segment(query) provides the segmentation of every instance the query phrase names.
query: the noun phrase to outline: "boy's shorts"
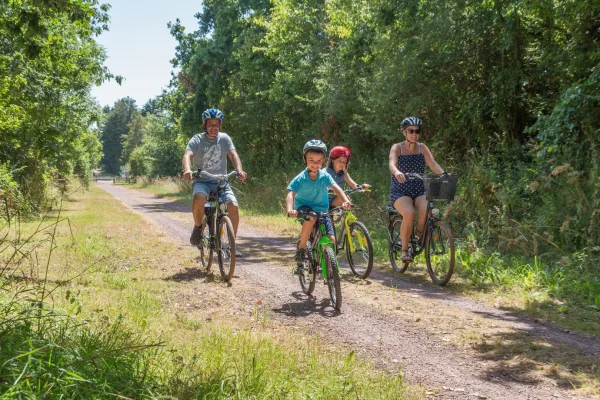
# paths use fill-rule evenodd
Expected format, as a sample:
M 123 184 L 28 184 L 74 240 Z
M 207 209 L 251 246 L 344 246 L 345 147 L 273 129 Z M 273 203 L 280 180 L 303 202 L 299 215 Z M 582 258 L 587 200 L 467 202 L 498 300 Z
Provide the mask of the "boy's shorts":
M 330 217 L 324 219 L 326 234 L 330 235 L 334 235 L 334 228 Z M 311 207 L 305 206 L 300 206 L 297 211 L 305 212 L 312 211 Z M 317 221 L 318 225 L 319 221 Z
M 199 193 L 201 193 L 205 195 L 208 200 L 209 194 L 211 192 L 217 195 L 217 182 L 206 182 L 194 181 L 193 186 L 193 196 Z M 236 198 L 230 186 L 227 185 L 226 189 L 221 192 L 221 203 L 226 204 L 232 202 L 237 204 Z

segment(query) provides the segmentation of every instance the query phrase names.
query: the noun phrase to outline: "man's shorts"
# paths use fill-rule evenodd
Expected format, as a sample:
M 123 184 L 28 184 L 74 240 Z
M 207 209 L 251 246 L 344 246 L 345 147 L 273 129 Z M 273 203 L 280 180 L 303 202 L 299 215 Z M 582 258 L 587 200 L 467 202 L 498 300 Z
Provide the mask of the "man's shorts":
M 208 200 L 210 191 L 216 195 L 218 182 L 206 182 L 194 181 L 193 186 L 193 196 L 199 193 L 203 193 Z M 229 184 L 226 189 L 221 192 L 221 203 L 226 204 L 232 202 L 237 204 L 237 200 Z
M 333 225 L 331 221 L 331 218 L 328 217 L 324 219 L 326 234 L 330 235 L 334 235 L 334 229 Z M 297 211 L 300 211 L 305 213 L 312 210 L 310 207 L 306 206 L 300 206 Z M 319 223 L 317 220 L 317 224 Z

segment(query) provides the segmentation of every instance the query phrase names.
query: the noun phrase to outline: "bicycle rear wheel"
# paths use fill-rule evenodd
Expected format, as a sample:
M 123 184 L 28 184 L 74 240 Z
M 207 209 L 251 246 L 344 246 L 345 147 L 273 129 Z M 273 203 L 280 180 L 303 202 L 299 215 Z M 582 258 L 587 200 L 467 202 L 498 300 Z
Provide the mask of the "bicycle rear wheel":
M 405 272 L 408 267 L 409 263 L 407 261 L 406 263 L 402 261 L 402 243 L 400 234 L 400 230 L 402 221 L 402 216 L 396 216 L 393 221 L 391 231 L 390 229 L 388 233 L 388 252 L 390 261 L 394 271 L 401 273 Z
M 363 279 L 366 279 L 371 273 L 373 266 L 373 249 L 370 235 L 366 227 L 360 222 L 355 222 L 350 225 L 350 229 L 345 236 L 346 246 L 346 253 L 349 265 L 354 275 Z M 352 242 L 352 246 L 350 246 L 350 241 Z
M 200 251 L 200 259 L 202 263 L 203 267 L 205 267 L 208 272 L 212 264 L 213 258 L 213 250 L 210 245 L 210 235 L 209 228 L 206 215 L 202 218 L 201 229 L 201 240 L 198 248 Z
M 231 221 L 228 216 L 223 216 L 219 222 L 217 240 L 217 252 L 219 267 L 222 277 L 225 282 L 230 282 L 234 274 L 236 258 L 235 249 L 235 237 L 233 227 Z
M 435 221 L 426 241 L 425 254 L 427 269 L 433 281 L 440 286 L 446 285 L 452 276 L 455 260 L 455 249 L 453 235 L 448 225 L 441 221 Z
M 329 247 L 326 247 L 323 255 L 324 257 L 328 280 L 328 287 L 332 304 L 337 311 L 341 310 L 342 300 L 342 296 L 338 262 L 333 249 Z

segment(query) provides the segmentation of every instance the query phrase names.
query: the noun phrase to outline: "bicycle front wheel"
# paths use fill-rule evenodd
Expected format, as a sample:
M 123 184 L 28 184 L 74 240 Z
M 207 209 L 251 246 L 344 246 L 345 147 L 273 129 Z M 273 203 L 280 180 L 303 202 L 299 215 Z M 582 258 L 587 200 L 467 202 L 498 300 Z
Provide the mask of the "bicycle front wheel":
M 391 228 L 388 233 L 388 252 L 390 261 L 394 271 L 401 273 L 405 272 L 408 267 L 409 263 L 405 262 L 402 262 L 402 243 L 400 233 L 402 221 L 402 217 L 395 217 L 392 223 Z
M 341 309 L 342 301 L 341 284 L 340 279 L 338 262 L 333 249 L 329 247 L 326 247 L 323 255 L 325 260 L 326 271 L 327 271 L 328 282 L 327 282 L 331 300 L 335 310 L 339 311 Z
M 371 238 L 369 233 L 365 226 L 360 222 L 355 222 L 350 225 L 350 228 L 345 237 L 346 243 L 346 253 L 349 265 L 354 275 L 363 279 L 366 279 L 371 273 L 373 266 L 373 248 Z
M 220 221 L 217 233 L 217 253 L 219 266 L 222 278 L 225 282 L 230 282 L 234 274 L 236 258 L 235 250 L 235 237 L 233 227 L 231 221 L 228 216 L 223 216 Z
M 455 248 L 453 236 L 448 225 L 441 221 L 435 221 L 426 241 L 425 254 L 427 269 L 433 281 L 440 286 L 446 285 L 452 276 L 455 260 Z
M 213 250 L 210 245 L 210 238 L 209 227 L 207 221 L 206 215 L 202 218 L 201 229 L 201 238 L 200 243 L 198 247 L 200 251 L 200 260 L 208 272 L 212 264 L 213 258 Z

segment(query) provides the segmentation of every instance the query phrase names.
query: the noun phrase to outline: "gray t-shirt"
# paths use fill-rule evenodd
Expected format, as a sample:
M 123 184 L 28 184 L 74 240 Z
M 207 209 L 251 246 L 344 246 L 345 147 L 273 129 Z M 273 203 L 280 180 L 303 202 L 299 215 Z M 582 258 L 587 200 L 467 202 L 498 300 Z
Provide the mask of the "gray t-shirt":
M 218 175 L 227 173 L 227 154 L 235 148 L 231 139 L 225 132 L 219 132 L 214 140 L 210 140 L 206 137 L 206 133 L 197 134 L 190 139 L 186 149 L 194 152 L 193 161 L 194 165 L 193 169 L 200 169 L 212 174 Z M 198 180 L 206 181 L 206 179 L 200 179 Z

